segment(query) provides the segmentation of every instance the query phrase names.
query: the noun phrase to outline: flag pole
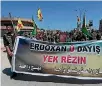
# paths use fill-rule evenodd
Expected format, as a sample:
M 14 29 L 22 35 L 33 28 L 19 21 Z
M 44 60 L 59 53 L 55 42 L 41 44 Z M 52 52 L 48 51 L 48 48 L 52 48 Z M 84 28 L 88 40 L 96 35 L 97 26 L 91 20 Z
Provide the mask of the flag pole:
M 9 15 L 13 28 L 13 30 L 16 36 L 16 31 L 14 25 L 11 15 L 11 13 L 9 13 Z
M 36 35 L 37 35 L 37 25 L 36 25 L 36 22 L 34 21 L 34 19 L 33 19 L 33 15 L 32 15 L 33 31 L 32 31 L 32 38 L 33 36 L 36 38 Z M 35 30 L 36 29 L 36 31 Z M 35 32 L 36 32 L 36 33 Z

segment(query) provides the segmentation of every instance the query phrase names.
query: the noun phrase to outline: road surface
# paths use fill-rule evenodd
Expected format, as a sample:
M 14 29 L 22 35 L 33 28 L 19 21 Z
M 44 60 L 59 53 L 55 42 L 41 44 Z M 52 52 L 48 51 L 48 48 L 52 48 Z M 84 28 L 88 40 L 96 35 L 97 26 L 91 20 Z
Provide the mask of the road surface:
M 70 78 L 59 78 L 54 76 L 53 78 L 53 76 L 49 77 L 39 76 L 35 76 L 22 74 L 18 74 L 17 77 L 16 77 L 12 79 L 10 79 L 11 72 L 10 71 L 10 66 L 9 62 L 7 58 L 6 52 L 3 52 L 3 43 L 1 39 L 0 38 L 1 44 L 0 42 L 1 48 L 1 86 L 102 86 L 102 80 L 81 80 Z

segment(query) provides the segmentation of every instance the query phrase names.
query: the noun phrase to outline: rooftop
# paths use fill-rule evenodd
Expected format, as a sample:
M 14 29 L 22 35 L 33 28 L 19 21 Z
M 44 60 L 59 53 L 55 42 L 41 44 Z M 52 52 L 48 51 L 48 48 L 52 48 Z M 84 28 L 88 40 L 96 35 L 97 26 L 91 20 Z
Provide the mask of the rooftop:
M 17 21 L 19 18 L 23 21 L 33 22 L 31 21 L 33 20 L 24 18 L 16 17 L 11 17 L 13 18 L 5 17 L 1 17 L 0 21 L 1 20 L 5 20 L 3 21 L 8 20 L 12 20 L 10 19 Z

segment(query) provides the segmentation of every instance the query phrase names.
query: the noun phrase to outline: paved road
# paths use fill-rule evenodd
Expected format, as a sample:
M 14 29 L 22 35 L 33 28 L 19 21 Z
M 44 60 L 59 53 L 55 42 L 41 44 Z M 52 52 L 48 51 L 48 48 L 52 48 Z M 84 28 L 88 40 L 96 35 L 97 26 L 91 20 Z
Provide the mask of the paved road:
M 8 60 L 7 59 L 6 53 L 1 50 L 1 71 L 2 69 L 1 78 L 1 86 L 102 86 L 102 81 L 100 80 L 95 81 L 97 80 L 79 80 L 70 78 L 70 79 L 63 78 L 53 77 L 47 77 L 35 76 L 20 74 L 16 75 L 18 76 L 12 79 L 10 79 L 11 72 L 10 71 L 10 65 Z M 0 40 L 1 41 L 0 45 L 2 46 L 0 47 L 3 47 L 2 40 Z

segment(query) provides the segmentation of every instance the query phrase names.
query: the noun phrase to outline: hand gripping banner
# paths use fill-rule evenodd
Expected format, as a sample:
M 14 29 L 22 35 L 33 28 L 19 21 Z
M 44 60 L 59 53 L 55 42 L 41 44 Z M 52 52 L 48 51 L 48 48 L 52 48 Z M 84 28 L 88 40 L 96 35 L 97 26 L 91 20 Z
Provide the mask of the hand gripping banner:
M 35 75 L 50 76 L 52 75 L 64 77 L 72 77 L 84 79 L 92 79 L 97 78 L 102 79 L 102 40 L 94 41 L 77 42 L 59 43 L 52 43 L 35 40 L 28 38 L 19 36 L 18 38 L 17 36 L 17 41 L 16 41 L 14 49 L 14 53 L 13 60 L 12 59 L 13 64 L 12 66 L 13 72 L 20 73 L 30 74 Z

